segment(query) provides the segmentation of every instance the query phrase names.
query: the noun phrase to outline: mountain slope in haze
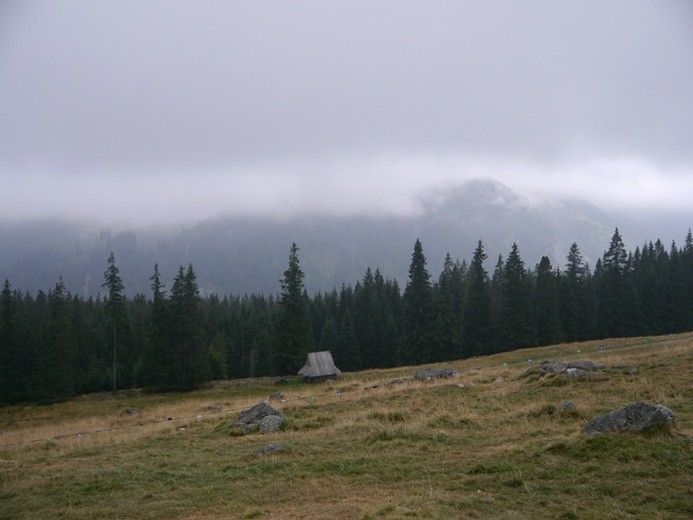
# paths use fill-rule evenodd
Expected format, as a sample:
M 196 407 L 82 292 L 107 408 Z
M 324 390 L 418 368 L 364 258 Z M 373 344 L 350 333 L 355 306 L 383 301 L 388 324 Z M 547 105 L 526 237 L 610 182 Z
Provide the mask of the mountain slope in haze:
M 379 268 L 386 278 L 396 278 L 403 289 L 406 282 L 413 245 L 417 237 L 421 239 L 431 275 L 436 278 L 441 270 L 446 253 L 469 262 L 478 240 L 482 240 L 488 256 L 487 269 L 491 270 L 500 255 L 506 256 L 513 242 L 517 242 L 526 267 L 531 268 L 546 254 L 555 267 L 563 267 L 570 245 L 575 241 L 591 266 L 607 247 L 616 223 L 594 206 L 579 202 L 553 201 L 533 205 L 502 184 L 487 179 L 424 193 L 420 199 L 420 214 L 408 217 L 297 217 L 286 219 L 225 217 L 209 220 L 174 233 L 99 232 L 87 235 L 75 225 L 0 226 L 0 276 L 9 280 L 14 288 L 33 293 L 52 288 L 60 275 L 71 293 L 89 297 L 100 292 L 109 253 L 113 251 L 128 294 L 149 294 L 149 281 L 155 261 L 159 264 L 162 278 L 169 287 L 179 266 L 193 264 L 202 294 L 236 295 L 253 294 L 275 295 L 279 290 L 279 281 L 287 265 L 291 242 L 297 243 L 308 292 L 328 291 L 345 283 L 352 284 L 362 277 L 367 267 Z

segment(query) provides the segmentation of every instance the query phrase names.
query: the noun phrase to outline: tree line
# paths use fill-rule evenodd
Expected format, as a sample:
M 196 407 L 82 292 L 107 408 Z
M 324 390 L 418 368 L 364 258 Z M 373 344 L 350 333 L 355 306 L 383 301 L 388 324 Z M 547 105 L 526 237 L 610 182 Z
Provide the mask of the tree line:
M 617 228 L 608 247 L 592 269 L 584 260 L 576 243 L 572 245 L 563 266 L 553 266 L 545 255 L 535 267 L 526 267 L 516 243 L 488 272 L 483 244 L 479 241 L 470 262 L 455 260 L 448 254 L 437 279 L 430 275 L 421 241 L 415 241 L 408 279 L 403 291 L 395 279 L 386 279 L 379 270 L 369 268 L 353 286 L 345 284 L 326 293 L 307 295 L 296 243 L 291 246 L 287 270 L 282 274 L 280 295 L 200 296 L 193 265 L 181 266 L 169 289 L 161 278 L 156 264 L 151 277 L 151 294 L 126 298 L 114 255 L 109 256 L 104 277 L 104 296 L 85 299 L 71 294 L 60 278 L 51 290 L 33 295 L 15 290 L 6 279 L 0 294 L 0 403 L 52 402 L 85 393 L 141 387 L 151 391 L 188 391 L 210 380 L 296 374 L 310 350 L 330 350 L 338 367 L 346 371 L 445 361 L 538 345 L 611 337 L 675 333 L 693 329 L 693 239 L 689 230 L 682 248 L 673 243 L 666 249 L 659 239 L 627 252 Z

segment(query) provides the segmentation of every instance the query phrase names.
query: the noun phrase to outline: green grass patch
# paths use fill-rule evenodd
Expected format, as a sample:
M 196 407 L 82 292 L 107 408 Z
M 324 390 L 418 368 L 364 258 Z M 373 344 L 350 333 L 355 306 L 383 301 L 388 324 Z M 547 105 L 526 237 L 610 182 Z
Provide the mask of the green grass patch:
M 693 363 L 693 334 L 662 338 L 633 338 L 532 349 L 450 363 L 458 373 L 455 384 L 445 381 L 388 385 L 387 381 L 413 375 L 415 367 L 346 374 L 335 384 L 348 391 L 336 397 L 333 383 L 307 388 L 297 381 L 278 386 L 271 380 L 213 385 L 192 394 L 148 395 L 136 392 L 111 400 L 93 396 L 46 407 L 8 407 L 0 409 L 3 426 L 0 436 L 39 434 L 40 442 L 13 447 L 0 447 L 0 519 L 62 518 L 75 520 L 97 518 L 140 519 L 304 518 L 359 519 L 442 518 L 499 519 L 687 519 L 693 517 L 692 481 L 693 395 L 689 370 Z M 639 399 L 667 405 L 677 414 L 673 433 L 668 434 L 583 436 L 579 430 L 591 418 Z M 588 359 L 605 364 L 637 367 L 637 375 L 608 371 L 607 380 L 551 384 L 523 377 L 528 359 Z M 288 418 L 286 429 L 269 435 L 229 436 L 228 425 L 245 404 L 260 401 L 279 389 L 287 393 L 287 403 L 276 404 Z M 125 427 L 111 434 L 60 437 L 56 429 L 82 428 L 92 419 Z M 193 416 L 187 421 L 166 422 L 150 429 L 137 417 L 121 417 L 119 411 L 126 406 L 141 409 L 142 417 Z M 197 413 L 213 402 L 235 412 L 195 418 Z M 257 450 L 271 443 L 287 444 L 287 450 L 258 455 Z M 562 413 L 557 405 L 566 399 L 575 403 L 580 413 Z M 316 394 L 311 401 L 295 397 Z

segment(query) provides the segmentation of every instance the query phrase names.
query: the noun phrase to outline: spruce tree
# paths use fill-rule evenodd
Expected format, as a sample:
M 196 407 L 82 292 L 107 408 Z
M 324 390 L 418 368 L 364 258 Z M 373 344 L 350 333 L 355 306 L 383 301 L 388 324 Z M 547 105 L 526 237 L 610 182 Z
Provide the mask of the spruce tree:
M 364 368 L 375 368 L 380 366 L 381 356 L 380 349 L 382 345 L 378 338 L 379 318 L 380 320 L 375 281 L 373 272 L 369 266 L 364 275 L 361 283 L 357 285 L 354 295 L 354 324 L 360 348 L 360 359 Z
M 276 329 L 276 356 L 275 361 L 277 373 L 283 375 L 296 373 L 305 361 L 306 354 L 313 349 L 314 342 L 310 317 L 308 311 L 308 305 L 303 283 L 304 274 L 300 266 L 298 254 L 299 249 L 294 242 L 290 249 L 288 267 L 281 281 L 281 294 L 279 302 L 280 313 Z
M 22 335 L 22 325 L 20 307 L 22 303 L 17 294 L 12 291 L 9 282 L 6 278 L 0 297 L 0 403 L 15 403 L 20 401 L 24 398 L 23 383 L 29 376 L 24 365 L 21 341 Z
M 597 317 L 600 337 L 614 337 L 631 336 L 639 333 L 639 327 L 637 319 L 637 296 L 629 263 L 629 257 L 618 229 L 616 228 L 611 240 L 609 248 L 604 254 L 602 258 L 599 272 L 595 272 L 597 287 Z
M 376 292 L 377 338 L 379 345 L 378 351 L 380 357 L 378 363 L 379 368 L 396 366 L 400 349 L 400 314 L 399 310 L 401 297 L 400 292 L 395 280 L 385 280 L 380 270 L 376 269 L 374 277 Z
M 164 288 L 157 263 L 150 278 L 152 294 L 150 318 L 145 350 L 144 354 L 142 380 L 145 388 L 156 391 L 172 389 L 175 375 L 173 371 L 174 366 L 172 356 L 170 329 L 169 310 Z
M 347 307 L 343 315 L 339 328 L 339 333 L 338 340 L 333 353 L 335 363 L 342 371 L 357 371 L 362 369 L 363 365 L 360 356 L 360 351 L 350 308 Z
M 318 347 L 322 351 L 330 351 L 334 350 L 339 340 L 339 329 L 333 316 L 329 316 L 325 321 L 321 332 Z
M 678 249 L 675 242 L 672 242 L 669 255 L 669 260 L 668 271 L 666 274 L 666 279 L 663 284 L 666 292 L 668 289 L 670 296 L 666 300 L 666 306 L 668 322 L 666 323 L 668 330 L 663 331 L 670 333 L 682 332 L 688 330 L 687 323 L 688 306 L 690 299 L 687 291 L 685 273 L 682 268 L 683 267 L 681 253 Z
M 565 271 L 559 280 L 560 286 L 559 290 L 560 294 L 561 316 L 562 326 L 566 341 L 575 341 L 587 339 L 592 333 L 589 319 L 591 303 L 587 293 L 588 287 L 589 269 L 583 261 L 583 257 L 577 244 L 573 243 L 570 248 L 565 267 Z
M 433 343 L 435 350 L 433 357 L 433 361 L 440 361 L 462 357 L 461 340 L 463 304 L 464 275 L 459 262 L 453 262 L 449 252 L 445 258 L 443 268 L 435 288 L 434 316 L 433 333 L 434 339 Z
M 199 292 L 193 267 L 191 263 L 185 271 L 181 265 L 172 286 L 170 299 L 172 342 L 175 355 L 174 365 L 175 369 L 175 389 L 184 390 L 191 390 L 210 378 L 209 359 L 203 335 Z
M 74 381 L 74 371 L 75 351 L 72 339 L 72 329 L 70 315 L 70 296 L 61 277 L 60 277 L 53 290 L 48 293 L 46 313 L 43 317 L 43 331 L 40 349 L 38 353 L 39 367 L 39 400 L 45 402 L 60 401 L 73 396 L 75 388 Z
M 549 345 L 559 343 L 563 340 L 563 335 L 559 303 L 558 274 L 554 272 L 548 257 L 543 256 L 536 268 L 536 285 L 534 293 L 534 311 L 538 345 Z
M 686 302 L 682 314 L 683 316 L 684 330 L 688 330 L 693 329 L 693 235 L 690 228 L 685 238 L 683 247 L 679 253 L 678 260 L 680 274 L 679 277 L 683 286 L 683 291 Z
M 509 350 L 531 346 L 536 342 L 536 335 L 532 307 L 530 279 L 519 254 L 518 245 L 514 242 L 504 266 L 503 272 L 500 311 L 500 318 L 501 350 Z
M 462 335 L 462 346 L 465 356 L 473 356 L 491 353 L 494 349 L 493 332 L 491 317 L 488 276 L 483 266 L 486 256 L 480 239 L 474 253 L 467 275 L 468 280 L 466 301 L 464 307 Z
M 108 291 L 107 301 L 104 309 L 107 315 L 109 316 L 113 350 L 112 366 L 113 376 L 113 383 L 112 390 L 115 394 L 117 387 L 117 323 L 122 320 L 125 312 L 125 300 L 123 294 L 124 286 L 119 275 L 119 270 L 115 263 L 115 258 L 112 251 L 108 258 L 108 267 L 104 274 L 105 281 L 102 287 L 107 287 Z
M 221 380 L 228 379 L 228 358 L 227 339 L 220 329 L 215 335 L 210 344 L 208 350 L 209 355 L 210 375 L 212 380 Z
M 433 299 L 429 273 L 426 268 L 426 261 L 420 240 L 416 239 L 409 270 L 409 280 L 405 288 L 403 299 L 405 326 L 404 350 L 402 358 L 405 363 L 418 364 L 432 361 L 433 355 L 432 343 L 433 339 Z

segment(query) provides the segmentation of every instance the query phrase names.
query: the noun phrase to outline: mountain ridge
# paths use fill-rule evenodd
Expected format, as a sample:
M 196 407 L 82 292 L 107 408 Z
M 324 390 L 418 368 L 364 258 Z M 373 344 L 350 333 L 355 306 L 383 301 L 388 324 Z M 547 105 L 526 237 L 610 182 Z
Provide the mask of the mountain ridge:
M 155 230 L 90 232 L 81 223 L 51 222 L 0 226 L 0 240 L 4 253 L 0 253 L 0 275 L 8 279 L 14 288 L 31 292 L 51 289 L 60 276 L 71 293 L 95 297 L 100 291 L 108 254 L 113 251 L 128 294 L 149 293 L 149 278 L 157 262 L 163 279 L 168 285 L 180 265 L 193 264 L 202 294 L 236 295 L 253 294 L 276 295 L 292 241 L 299 246 L 306 288 L 310 293 L 325 292 L 360 279 L 368 267 L 379 269 L 386 278 L 394 278 L 405 287 L 413 243 L 418 237 L 422 242 L 429 272 L 436 279 L 448 252 L 453 258 L 469 261 L 479 239 L 483 243 L 488 256 L 487 269 L 492 269 L 500 255 L 505 257 L 515 241 L 527 268 L 533 268 L 545 254 L 556 268 L 563 268 L 570 245 L 577 242 L 586 261 L 592 266 L 607 247 L 615 225 L 607 214 L 589 203 L 561 200 L 531 202 L 496 180 L 475 180 L 463 184 L 422 193 L 419 199 L 420 213 L 410 216 L 300 216 L 281 218 L 219 216 L 176 231 Z

